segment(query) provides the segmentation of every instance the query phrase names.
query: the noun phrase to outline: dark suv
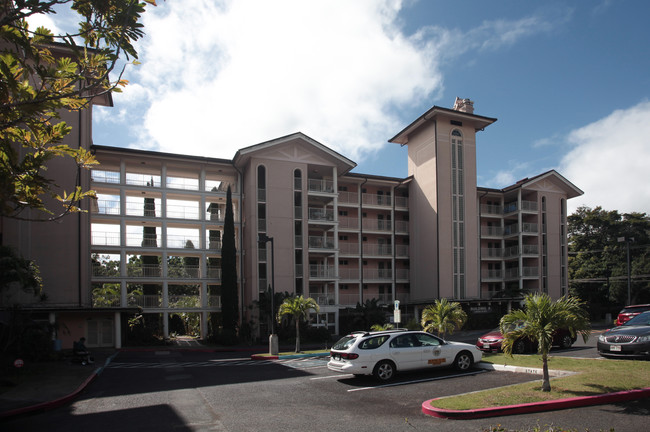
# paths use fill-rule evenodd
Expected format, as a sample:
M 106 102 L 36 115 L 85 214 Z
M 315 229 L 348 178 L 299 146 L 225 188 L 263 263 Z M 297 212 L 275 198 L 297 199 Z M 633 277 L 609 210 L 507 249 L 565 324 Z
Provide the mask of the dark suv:
M 650 304 L 645 304 L 641 305 L 631 305 L 627 306 L 619 312 L 618 316 L 615 322 L 615 326 L 620 326 L 627 322 L 633 317 L 641 313 L 646 311 L 650 311 Z

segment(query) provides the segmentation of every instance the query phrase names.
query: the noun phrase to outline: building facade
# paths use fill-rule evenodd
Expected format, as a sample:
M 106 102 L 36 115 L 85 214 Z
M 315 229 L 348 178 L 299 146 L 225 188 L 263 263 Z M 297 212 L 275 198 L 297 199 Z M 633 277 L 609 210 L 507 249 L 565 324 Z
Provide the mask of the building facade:
M 408 176 L 402 179 L 353 172 L 356 163 L 300 132 L 239 150 L 232 160 L 200 157 L 92 145 L 100 165 L 82 177 L 85 185 L 97 191 L 98 199 L 88 204 L 89 214 L 71 215 L 69 230 L 76 233 L 66 247 L 32 227 L 19 229 L 29 234 L 12 240 L 27 256 L 39 249 L 37 261 L 42 269 L 49 300 L 38 305 L 50 320 L 65 321 L 76 330 L 69 338 L 85 335 L 90 345 L 121 346 L 125 317 L 137 310 L 160 317 L 166 337 L 170 334 L 170 317 L 177 314 L 190 315 L 200 323 L 201 335 L 206 336 L 208 315 L 220 312 L 220 257 L 227 188 L 231 189 L 235 223 L 241 316 L 254 323 L 256 335 L 266 336 L 268 327 L 253 305 L 269 289 L 315 298 L 321 308 L 311 322 L 338 335 L 341 310 L 372 300 L 391 307 L 397 299 L 402 309 L 402 322 L 419 317 L 419 310 L 439 298 L 449 298 L 481 311 L 520 298 L 525 292 L 545 292 L 556 298 L 567 293 L 566 201 L 583 193 L 554 170 L 501 189 L 477 187 L 476 134 L 497 120 L 473 114 L 473 102 L 459 98 L 452 109 L 434 106 L 392 138 L 389 142 L 408 147 Z M 57 228 L 37 228 L 64 239 Z

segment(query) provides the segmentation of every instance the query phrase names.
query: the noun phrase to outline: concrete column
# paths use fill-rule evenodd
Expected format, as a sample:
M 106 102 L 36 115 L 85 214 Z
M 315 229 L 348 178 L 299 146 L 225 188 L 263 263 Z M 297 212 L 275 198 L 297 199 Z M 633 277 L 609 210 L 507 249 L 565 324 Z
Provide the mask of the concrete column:
M 115 344 L 115 348 L 120 349 L 118 348 L 122 348 L 122 344 L 121 323 L 121 313 L 119 312 L 115 312 L 114 317 L 114 323 L 115 341 L 114 339 Z

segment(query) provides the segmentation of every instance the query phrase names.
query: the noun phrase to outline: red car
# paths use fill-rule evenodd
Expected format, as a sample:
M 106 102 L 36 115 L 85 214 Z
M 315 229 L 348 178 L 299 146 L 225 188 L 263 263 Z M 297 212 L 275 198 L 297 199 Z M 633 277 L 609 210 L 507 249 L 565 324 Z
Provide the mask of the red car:
M 633 317 L 641 313 L 646 311 L 650 311 L 650 304 L 645 304 L 641 305 L 630 305 L 625 307 L 624 309 L 620 311 L 615 322 L 615 326 L 620 326 L 631 319 Z
M 476 344 L 477 348 L 485 352 L 496 352 L 501 351 L 501 345 L 503 340 L 503 336 L 499 328 L 497 328 L 479 337 Z M 578 337 L 572 337 L 569 331 L 564 329 L 559 329 L 554 335 L 552 345 L 567 349 L 571 347 Z M 525 338 L 515 341 L 512 352 L 515 354 L 520 354 L 537 351 L 537 343 Z

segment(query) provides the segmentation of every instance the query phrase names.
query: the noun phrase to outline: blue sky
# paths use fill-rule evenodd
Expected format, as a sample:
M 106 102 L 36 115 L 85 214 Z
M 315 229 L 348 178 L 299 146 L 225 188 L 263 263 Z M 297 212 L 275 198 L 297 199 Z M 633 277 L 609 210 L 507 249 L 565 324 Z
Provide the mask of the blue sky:
M 499 188 L 554 168 L 586 193 L 570 202 L 570 211 L 581 204 L 624 212 L 650 212 L 650 27 L 650 3 L 644 0 L 562 1 L 529 2 L 513 1 L 361 0 L 357 1 L 167 0 L 147 9 L 144 22 L 147 35 L 138 45 L 141 65 L 127 67 L 125 78 L 131 82 L 124 93 L 114 95 L 114 108 L 95 108 L 93 137 L 96 144 L 157 150 L 231 159 L 239 148 L 300 131 L 358 162 L 357 172 L 405 178 L 407 166 L 405 149 L 386 141 L 433 105 L 452 107 L 456 96 L 474 100 L 475 113 L 499 119 L 477 136 L 478 185 Z

